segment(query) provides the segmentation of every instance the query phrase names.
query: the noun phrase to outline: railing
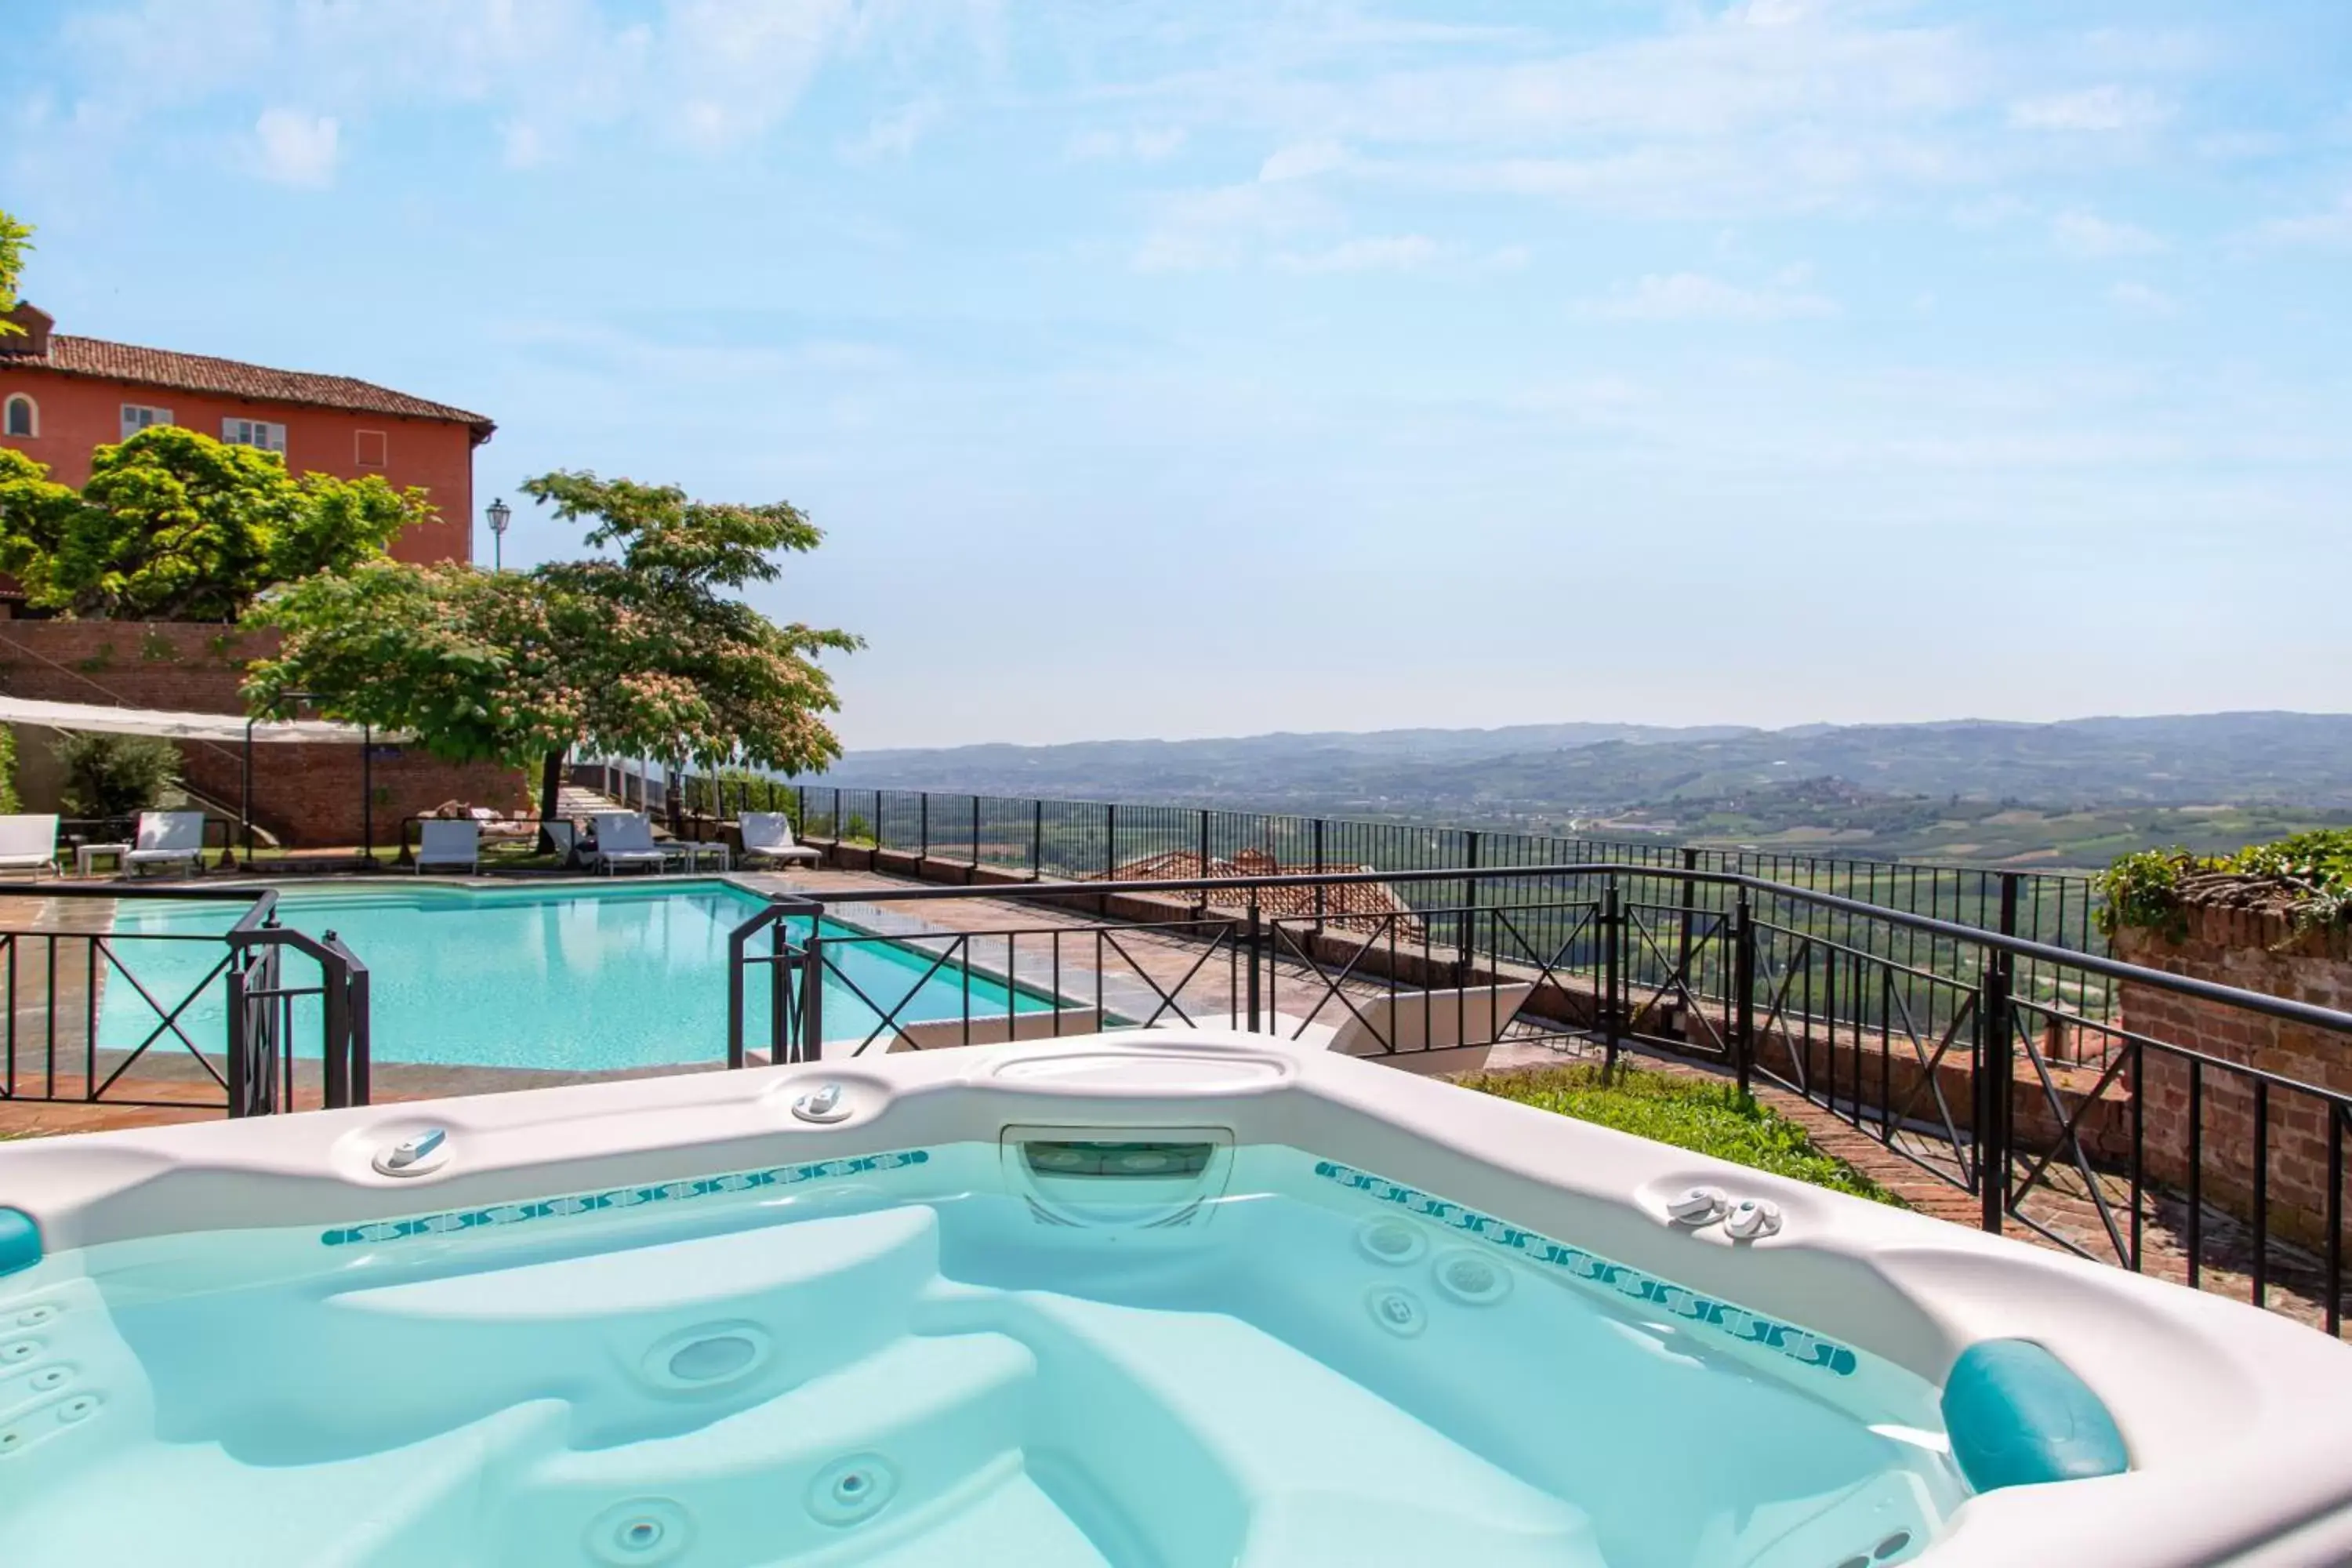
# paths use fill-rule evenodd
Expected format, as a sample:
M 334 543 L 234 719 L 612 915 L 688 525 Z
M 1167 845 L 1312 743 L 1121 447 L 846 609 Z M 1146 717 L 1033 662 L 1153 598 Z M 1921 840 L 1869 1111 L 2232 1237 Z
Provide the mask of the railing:
M 42 884 L 0 884 L 0 978 L 7 1006 L 0 1100 L 166 1107 L 213 1106 L 236 1116 L 368 1103 L 370 1074 L 367 968 L 331 931 L 316 940 L 277 921 L 275 890 Z M 301 1082 L 311 1009 L 297 1004 L 316 997 L 316 1085 Z M 289 950 L 317 963 L 318 982 L 298 984 L 285 974 Z M 216 910 L 217 926 L 191 913 Z
M 2134 966 L 2108 957 L 1738 873 L 1599 864 L 858 889 L 781 899 L 741 925 L 730 940 L 730 1066 L 977 1043 L 1163 1023 L 1215 1024 L 1436 1069 L 1474 1063 L 1496 1045 L 1570 1046 L 1612 1069 L 1627 1051 L 1660 1052 L 1718 1070 L 1738 1092 L 1788 1093 L 1867 1137 L 1924 1192 L 1947 1191 L 1986 1230 L 2018 1227 L 2072 1252 L 2297 1311 L 2334 1333 L 2343 1326 L 2347 1140 L 2352 1095 L 2217 1056 L 2136 1026 L 2133 994 L 2191 999 L 2243 1026 L 2317 1030 L 2352 1053 L 2352 1015 Z M 1038 907 L 1034 923 L 969 931 L 927 923 L 893 934 L 845 905 L 944 915 L 969 899 L 1014 900 Z M 858 952 L 884 942 L 926 953 L 929 971 L 898 994 L 859 979 Z M 1361 914 L 1361 889 L 1393 884 L 1401 907 Z M 2120 1003 L 2115 1016 L 2094 1019 L 2069 1002 L 2093 993 Z M 829 913 L 877 928 L 870 932 L 819 924 Z
M 1394 873 L 1601 862 L 1693 874 L 1689 890 L 1706 903 L 1701 873 L 1741 875 L 2084 953 L 2104 953 L 2095 886 L 2087 876 L 1836 858 L 1211 809 L 791 785 L 788 807 L 803 837 L 909 858 L 923 875 L 955 867 L 1037 880 L 1260 871 L 1318 875 L 1359 869 Z M 2100 1019 L 2110 1016 L 2114 1000 L 2106 982 L 2095 974 L 2060 974 L 2035 960 L 2019 972 L 2022 993 Z M 1415 882 L 1404 897 L 1449 897 L 1443 886 Z M 1926 952 L 1933 944 L 1905 936 L 1906 952 Z

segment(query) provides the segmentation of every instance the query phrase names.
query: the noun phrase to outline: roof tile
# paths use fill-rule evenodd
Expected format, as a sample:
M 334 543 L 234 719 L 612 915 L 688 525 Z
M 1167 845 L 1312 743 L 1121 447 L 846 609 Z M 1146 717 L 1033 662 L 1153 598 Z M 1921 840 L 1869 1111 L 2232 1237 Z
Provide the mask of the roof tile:
M 0 363 L 35 364 L 63 374 L 112 379 L 175 391 L 465 424 L 472 428 L 477 443 L 488 439 L 495 426 L 487 416 L 349 377 L 270 368 L 245 363 L 60 334 L 48 335 L 46 354 L 10 353 L 0 344 Z

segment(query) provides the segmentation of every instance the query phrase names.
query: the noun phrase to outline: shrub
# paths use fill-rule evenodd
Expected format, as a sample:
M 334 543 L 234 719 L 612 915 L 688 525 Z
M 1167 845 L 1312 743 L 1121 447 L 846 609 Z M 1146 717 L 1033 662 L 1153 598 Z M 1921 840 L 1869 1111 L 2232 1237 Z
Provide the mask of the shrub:
M 127 817 L 165 803 L 166 797 L 176 793 L 181 760 L 176 747 L 167 741 L 141 736 L 76 732 L 63 737 L 52 749 L 64 774 L 59 798 L 67 815 L 95 819 Z
M 2110 936 L 2122 927 L 2150 929 L 2177 939 L 2186 932 L 2185 887 L 2192 879 L 2213 877 L 2268 884 L 2285 897 L 2292 922 L 2298 931 L 2331 923 L 2352 921 L 2352 827 L 2313 830 L 2221 857 L 2199 857 L 2180 848 L 2140 852 L 2118 858 L 2098 879 L 2105 902 L 2098 916 L 2102 931 Z

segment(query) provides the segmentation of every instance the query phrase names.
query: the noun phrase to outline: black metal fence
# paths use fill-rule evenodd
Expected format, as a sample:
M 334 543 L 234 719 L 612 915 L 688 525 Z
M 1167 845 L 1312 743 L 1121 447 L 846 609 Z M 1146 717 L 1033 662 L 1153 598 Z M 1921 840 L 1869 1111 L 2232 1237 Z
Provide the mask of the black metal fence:
M 1718 918 L 1726 911 L 1705 876 L 1743 876 L 2082 953 L 2105 953 L 2095 886 L 2084 875 L 1813 856 L 1223 810 L 800 785 L 767 792 L 770 802 L 793 813 L 803 837 L 906 856 L 929 867 L 960 866 L 1041 880 L 1285 872 L 1311 876 L 1357 869 L 1393 873 L 1518 868 L 1598 862 L 1691 874 L 1681 900 Z M 2111 1016 L 2114 996 L 2103 976 L 2059 971 L 2034 960 L 2018 976 L 2023 994 L 2098 1019 Z M 1464 888 L 1442 879 L 1402 882 L 1405 900 L 1441 904 L 1462 898 Z M 1937 944 L 1914 933 L 1887 933 L 1891 956 L 1933 960 Z M 1851 942 L 1871 939 L 1865 927 L 1823 917 L 1823 934 Z
M 2074 1253 L 2296 1310 L 2333 1333 L 2343 1328 L 2346 1136 L 2352 1131 L 2352 1095 L 2214 1056 L 2138 1026 L 2127 1010 L 2095 1019 L 2069 1004 L 2090 991 L 2127 1002 L 2133 988 L 2196 1001 L 2246 1026 L 2312 1030 L 2352 1052 L 2352 1016 L 2126 964 L 2110 957 L 1731 871 L 1587 862 L 1524 867 L 860 889 L 779 900 L 735 931 L 730 1065 L 978 1043 L 1162 1023 L 1223 1025 L 1402 1062 L 1449 1067 L 1497 1045 L 1573 1043 L 1610 1068 L 1635 1047 L 1713 1065 L 1737 1091 L 1772 1088 L 1801 1098 L 1873 1142 L 1932 1190 L 1949 1190 L 1986 1230 L 2021 1227 Z M 1018 929 L 835 935 L 816 918 L 855 904 L 906 914 L 973 898 L 1034 901 L 1039 919 Z M 884 941 L 929 954 L 927 982 L 885 996 L 856 982 L 857 948 Z M 1361 889 L 1387 885 L 1404 897 L 1388 912 L 1336 915 Z M 764 1017 L 744 1005 L 763 990 Z
M 365 965 L 331 932 L 319 939 L 279 923 L 274 889 L 124 887 L 47 883 L 0 885 L 0 983 L 7 1010 L 0 1058 L 0 1100 L 223 1108 L 231 1117 L 367 1103 L 369 1093 L 369 975 Z M 301 983 L 287 973 L 289 952 L 317 964 L 316 983 Z

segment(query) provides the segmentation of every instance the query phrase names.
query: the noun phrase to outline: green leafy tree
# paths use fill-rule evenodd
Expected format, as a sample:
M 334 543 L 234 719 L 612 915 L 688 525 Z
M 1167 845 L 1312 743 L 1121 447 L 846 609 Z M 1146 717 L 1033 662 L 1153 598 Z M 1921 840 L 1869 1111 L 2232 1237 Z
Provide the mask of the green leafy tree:
M 33 248 L 30 242 L 34 227 L 16 219 L 4 209 L 0 209 L 0 318 L 14 310 L 18 302 L 17 293 L 26 253 Z M 5 320 L 0 320 L 0 337 L 23 335 L 24 329 Z
M 186 428 L 157 426 L 94 453 L 89 479 L 79 493 L 47 479 L 47 470 L 15 453 L 0 458 L 0 567 L 19 577 L 32 604 L 85 617 L 234 621 L 272 584 L 379 558 L 402 529 L 432 514 L 422 489 L 398 490 L 373 475 L 352 482 L 316 473 L 295 478 L 275 453 L 220 442 Z
M 19 809 L 20 803 L 16 785 L 16 753 L 14 730 L 0 726 L 0 814 L 14 814 Z
M 68 816 L 104 820 L 127 817 L 162 804 L 178 784 L 181 764 L 179 752 L 170 742 L 151 737 L 77 731 L 64 736 L 51 748 L 63 774 L 59 799 Z

